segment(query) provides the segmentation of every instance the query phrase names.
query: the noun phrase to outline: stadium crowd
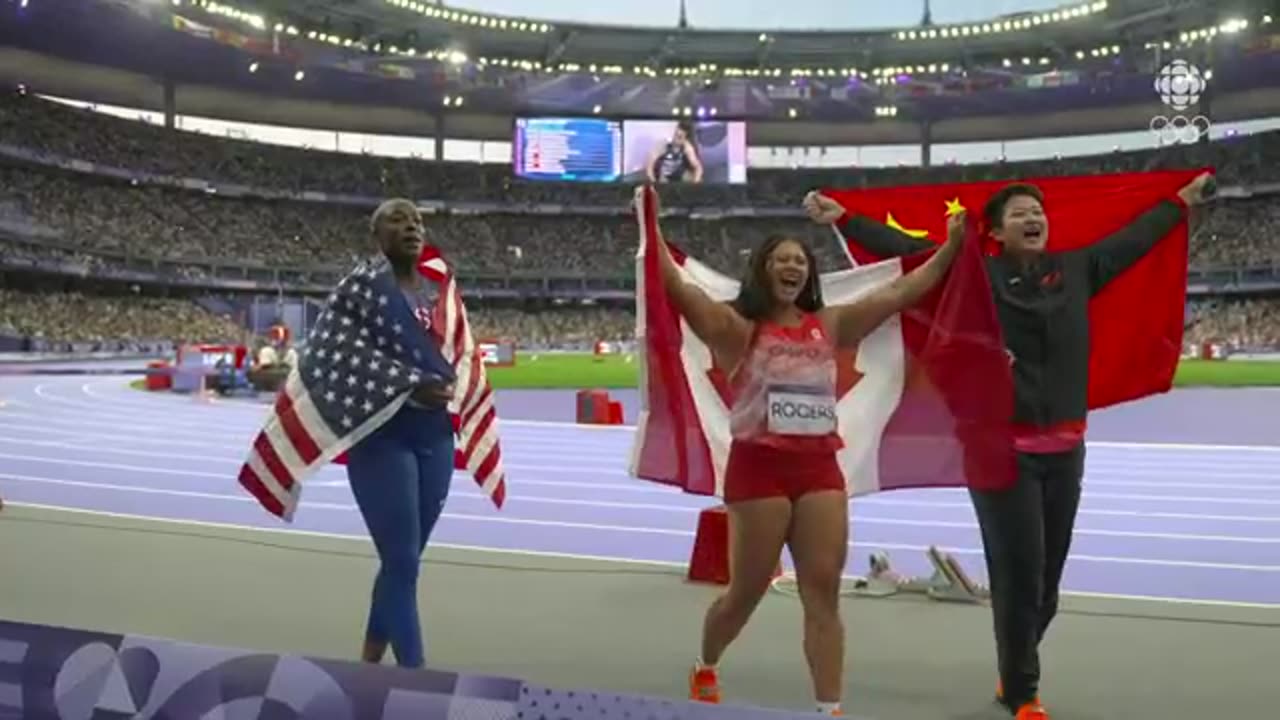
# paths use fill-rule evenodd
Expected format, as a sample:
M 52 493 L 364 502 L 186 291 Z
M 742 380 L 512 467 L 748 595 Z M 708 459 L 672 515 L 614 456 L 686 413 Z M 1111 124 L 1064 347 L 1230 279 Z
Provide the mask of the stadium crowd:
M 0 164 L 0 221 L 43 229 L 74 245 L 77 251 L 109 254 L 137 262 L 152 258 L 191 263 L 245 263 L 284 268 L 345 267 L 372 248 L 367 235 L 367 208 L 287 201 L 222 198 L 215 195 L 110 180 L 37 166 Z M 625 275 L 633 272 L 637 237 L 634 222 L 621 212 L 615 215 L 443 215 L 427 217 L 428 232 L 464 273 L 483 274 Z M 1195 223 L 1191 255 L 1192 266 L 1253 266 L 1280 263 L 1280 194 L 1220 202 Z M 663 225 L 670 238 L 716 268 L 737 273 L 750 249 L 769 234 L 782 232 L 807 238 L 818 251 L 824 267 L 844 267 L 845 262 L 833 234 L 800 218 L 730 218 L 711 220 L 671 218 Z
M 147 343 L 255 343 L 243 327 L 228 316 L 215 314 L 192 300 L 72 292 L 31 292 L 0 289 L 0 337 L 29 337 L 44 344 L 90 343 L 100 346 L 114 342 L 135 346 Z M 597 341 L 627 343 L 634 340 L 635 316 L 631 308 L 571 305 L 533 310 L 476 305 L 468 311 L 477 339 L 510 339 L 527 351 L 552 348 L 590 350 Z M 1242 300 L 1215 298 L 1189 302 L 1185 338 L 1188 344 L 1221 343 L 1237 348 L 1280 348 L 1280 298 Z
M 417 199 L 484 200 L 513 204 L 538 203 L 625 206 L 631 194 L 626 186 L 517 182 L 504 165 L 389 158 L 303 149 L 167 130 L 161 127 L 84 110 L 26 95 L 8 94 L 0 98 L 0 135 L 8 143 L 44 152 L 140 171 L 287 190 L 360 194 L 375 197 L 400 195 Z M 1280 179 L 1280 131 L 1239 137 L 1209 144 L 1181 145 L 1154 151 L 1123 152 L 1031 162 L 937 166 L 929 169 L 930 181 L 949 182 L 1180 167 L 1214 166 L 1225 183 L 1255 183 Z M 885 186 L 920 182 L 918 167 L 773 170 L 751 170 L 747 186 L 690 185 L 673 188 L 671 204 L 782 206 L 794 207 L 808 190 L 821 186 Z
M 246 336 L 246 330 L 228 318 L 218 316 L 187 300 L 138 296 L 119 296 L 58 292 L 27 292 L 0 288 L 0 336 L 20 337 L 52 343 L 113 343 L 144 344 L 156 342 L 242 342 Z
M 634 273 L 635 225 L 626 212 L 628 187 L 519 182 L 502 166 L 386 158 L 305 150 L 181 132 L 12 94 L 0 99 L 0 142 L 38 152 L 108 164 L 134 172 L 163 173 L 286 191 L 313 191 L 504 203 L 505 214 L 427 216 L 428 232 L 465 276 L 624 278 Z M 12 268 L 52 261 L 86 276 L 119 276 L 132 270 L 187 280 L 226 275 L 229 269 L 253 280 L 256 266 L 267 280 L 277 271 L 323 284 L 369 249 L 366 206 L 226 196 L 77 172 L 0 155 L 0 263 Z M 0 331 L 69 340 L 154 336 L 215 342 L 225 340 L 236 326 L 186 301 L 117 297 L 93 306 L 110 310 L 79 314 L 87 301 L 73 296 L 4 295 Z M 927 181 L 977 180 L 1213 164 L 1223 185 L 1280 181 L 1280 131 L 1157 152 L 1127 152 L 1058 160 L 929 168 Z M 1193 222 L 1190 263 L 1197 267 L 1251 267 L 1280 265 L 1280 194 L 1217 202 Z M 848 266 L 831 232 L 797 216 L 790 218 L 671 218 L 663 223 L 669 237 L 715 268 L 738 275 L 751 248 L 770 233 L 787 233 L 809 239 L 825 270 Z M 675 188 L 667 203 L 781 206 L 796 211 L 803 193 L 815 187 L 900 184 L 926 181 L 919 167 L 858 170 L 753 170 L 748 186 Z M 629 339 L 635 321 L 628 310 L 574 307 L 536 313 L 480 308 L 475 314 L 478 335 L 516 338 L 527 347 Z M 1280 304 L 1273 300 L 1196 303 L 1188 317 L 1188 340 L 1280 345 Z M 521 205 L 534 202 L 610 206 L 610 213 L 540 215 Z

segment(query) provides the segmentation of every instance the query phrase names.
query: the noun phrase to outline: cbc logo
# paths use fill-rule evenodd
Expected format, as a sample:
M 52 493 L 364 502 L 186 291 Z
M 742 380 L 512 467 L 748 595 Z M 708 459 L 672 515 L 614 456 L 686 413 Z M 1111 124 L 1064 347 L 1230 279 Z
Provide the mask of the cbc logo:
M 1174 60 L 1162 68 L 1157 75 L 1154 86 L 1163 103 L 1180 112 L 1197 103 L 1206 86 L 1206 81 L 1197 67 L 1182 60 Z
M 1197 104 L 1206 87 L 1206 80 L 1197 67 L 1183 60 L 1174 60 L 1160 70 L 1155 79 L 1154 88 L 1164 104 L 1179 112 Z M 1162 146 L 1182 143 L 1194 143 L 1209 132 L 1210 123 L 1207 117 L 1200 115 L 1189 118 L 1178 113 L 1172 117 L 1158 116 L 1152 118 L 1148 127 L 1157 137 Z

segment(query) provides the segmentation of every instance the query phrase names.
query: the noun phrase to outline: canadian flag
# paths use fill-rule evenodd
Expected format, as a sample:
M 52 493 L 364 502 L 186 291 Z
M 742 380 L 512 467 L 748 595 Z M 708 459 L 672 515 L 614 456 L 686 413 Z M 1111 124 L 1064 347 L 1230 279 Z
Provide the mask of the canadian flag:
M 838 383 L 837 424 L 845 446 L 837 455 L 851 496 L 884 490 L 925 487 L 963 487 L 998 489 L 1011 487 L 1017 475 L 1010 419 L 1013 405 L 1012 377 L 979 244 L 971 239 L 954 261 L 944 281 L 915 306 L 887 320 L 841 359 Z M 641 239 L 637 257 L 637 326 L 641 405 L 630 470 L 638 478 L 678 486 L 690 493 L 723 497 L 725 471 L 731 443 L 729 411 L 732 399 L 706 345 L 696 337 L 671 303 L 663 285 L 656 250 L 661 238 L 654 190 L 643 191 L 636 207 Z M 931 251 L 819 275 L 826 303 L 845 304 L 914 269 L 929 258 Z M 714 300 L 731 301 L 740 284 L 668 244 L 686 282 L 696 283 Z

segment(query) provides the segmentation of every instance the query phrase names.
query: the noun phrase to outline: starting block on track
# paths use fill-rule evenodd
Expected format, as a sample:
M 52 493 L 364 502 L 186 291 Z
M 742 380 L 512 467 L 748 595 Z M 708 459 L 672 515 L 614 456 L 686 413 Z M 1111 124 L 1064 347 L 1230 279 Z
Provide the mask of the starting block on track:
M 907 577 L 893 570 L 887 553 L 877 552 L 870 557 L 870 568 L 867 576 L 855 579 L 851 590 L 846 593 L 854 596 L 882 598 L 904 593 L 925 595 L 934 600 L 944 602 L 983 603 L 989 599 L 989 590 L 971 579 L 953 555 L 941 551 L 935 546 L 931 546 L 925 553 L 934 570 L 932 577 Z
M 846 585 L 841 595 L 855 597 L 884 598 L 904 594 L 922 594 L 936 601 L 975 604 L 985 603 L 990 597 L 988 589 L 972 580 L 953 556 L 932 546 L 925 552 L 935 572 L 929 577 L 915 577 L 905 576 L 893 570 L 887 553 L 877 552 L 871 555 L 869 572 L 866 576 L 854 578 L 851 585 Z M 792 588 L 785 588 L 784 584 L 795 585 L 794 575 L 774 579 L 773 588 L 781 592 L 792 592 Z

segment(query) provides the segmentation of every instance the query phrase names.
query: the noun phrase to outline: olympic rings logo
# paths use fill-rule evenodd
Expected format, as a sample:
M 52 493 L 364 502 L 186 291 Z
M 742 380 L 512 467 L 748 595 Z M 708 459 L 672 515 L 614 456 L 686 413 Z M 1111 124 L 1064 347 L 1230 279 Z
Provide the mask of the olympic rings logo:
M 1209 133 L 1210 123 L 1209 119 L 1201 115 L 1190 118 L 1180 115 L 1176 115 L 1171 118 L 1163 116 L 1154 116 L 1149 123 L 1149 128 L 1158 138 L 1161 145 L 1169 145 L 1181 143 L 1193 143 Z

